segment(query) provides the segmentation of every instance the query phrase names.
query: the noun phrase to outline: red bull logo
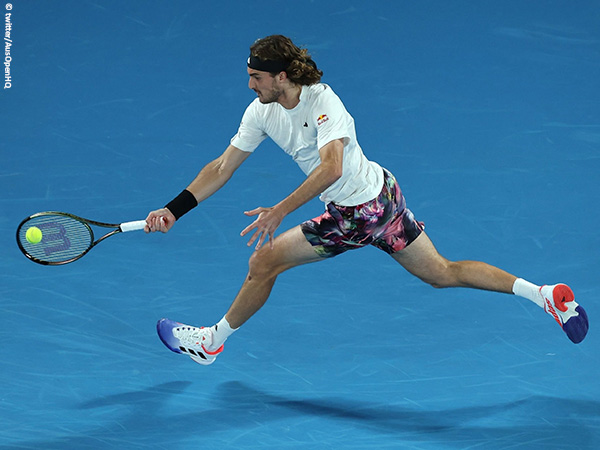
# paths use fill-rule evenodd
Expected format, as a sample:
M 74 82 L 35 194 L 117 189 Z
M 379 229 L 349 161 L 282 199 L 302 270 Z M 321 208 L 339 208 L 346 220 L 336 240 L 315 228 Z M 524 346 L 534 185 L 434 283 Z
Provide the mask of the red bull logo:
M 317 120 L 317 126 L 319 126 L 323 124 L 324 123 L 329 120 L 328 116 L 324 114 L 325 115 L 320 115 Z

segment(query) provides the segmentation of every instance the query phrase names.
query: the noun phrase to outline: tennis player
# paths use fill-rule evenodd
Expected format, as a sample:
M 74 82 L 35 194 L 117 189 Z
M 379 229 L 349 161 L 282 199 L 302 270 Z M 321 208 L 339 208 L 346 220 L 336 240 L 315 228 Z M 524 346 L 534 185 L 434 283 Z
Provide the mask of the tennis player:
M 147 218 L 146 232 L 167 232 L 182 216 L 221 188 L 264 139 L 269 137 L 297 163 L 307 176 L 303 183 L 278 203 L 268 207 L 261 206 L 244 213 L 255 220 L 241 232 L 255 248 L 249 262 L 249 272 L 230 308 L 222 319 L 211 327 L 196 327 L 161 318 L 157 325 L 158 333 L 162 341 L 170 350 L 190 356 L 196 363 L 210 365 L 222 351 L 224 341 L 265 304 L 279 273 L 299 265 L 320 261 L 370 244 L 387 253 L 412 274 L 436 288 L 465 287 L 518 295 L 533 302 L 554 318 L 572 342 L 579 343 L 585 338 L 588 328 L 587 313 L 575 300 L 572 290 L 564 284 L 538 286 L 483 262 L 471 261 L 449 261 L 438 253 L 424 229 L 409 209 L 396 179 L 389 170 L 366 158 L 357 140 L 353 118 L 329 85 L 320 82 L 323 74 L 305 49 L 300 49 L 286 36 L 274 35 L 257 40 L 251 47 L 247 65 L 249 87 L 258 97 L 247 107 L 238 130 L 223 154 L 205 166 L 187 188 L 163 208 L 150 212 Z M 284 217 L 317 196 L 325 203 L 325 212 L 274 237 Z

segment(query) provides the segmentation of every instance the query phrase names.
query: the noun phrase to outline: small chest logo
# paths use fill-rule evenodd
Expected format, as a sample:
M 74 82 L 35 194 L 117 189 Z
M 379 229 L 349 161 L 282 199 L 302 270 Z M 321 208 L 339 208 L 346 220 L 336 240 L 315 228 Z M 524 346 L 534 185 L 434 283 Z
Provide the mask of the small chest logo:
M 321 115 L 318 117 L 317 124 L 319 126 L 323 124 L 329 120 L 328 116 L 326 115 Z

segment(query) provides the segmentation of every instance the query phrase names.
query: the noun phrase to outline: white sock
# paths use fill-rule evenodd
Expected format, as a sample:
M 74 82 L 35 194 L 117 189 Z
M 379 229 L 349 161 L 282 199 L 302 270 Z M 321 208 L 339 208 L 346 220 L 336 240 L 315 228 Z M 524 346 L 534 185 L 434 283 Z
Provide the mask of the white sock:
M 519 278 L 515 282 L 512 289 L 514 294 L 520 296 L 529 300 L 535 303 L 542 308 L 544 308 L 544 303 L 543 299 L 539 293 L 540 287 L 523 279 Z
M 209 350 L 218 349 L 226 341 L 229 336 L 235 332 L 239 328 L 233 329 L 227 320 L 224 316 L 220 321 L 211 328 L 213 336 L 213 341 Z

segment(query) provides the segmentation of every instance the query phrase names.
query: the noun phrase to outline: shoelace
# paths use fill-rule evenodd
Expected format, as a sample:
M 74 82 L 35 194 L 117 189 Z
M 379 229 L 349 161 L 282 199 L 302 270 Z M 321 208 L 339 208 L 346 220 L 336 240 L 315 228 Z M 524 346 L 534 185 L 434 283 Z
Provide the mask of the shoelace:
M 174 336 L 180 340 L 183 344 L 189 347 L 201 346 L 206 339 L 206 336 L 209 330 L 205 328 L 187 327 L 179 327 L 174 329 Z

